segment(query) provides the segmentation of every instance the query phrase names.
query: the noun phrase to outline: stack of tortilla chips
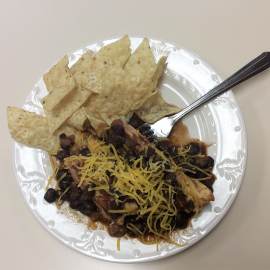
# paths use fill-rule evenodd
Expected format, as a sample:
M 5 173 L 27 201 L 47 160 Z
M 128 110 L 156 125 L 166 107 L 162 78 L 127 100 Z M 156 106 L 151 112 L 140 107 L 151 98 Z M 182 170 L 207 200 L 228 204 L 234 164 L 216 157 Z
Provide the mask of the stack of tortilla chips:
M 146 122 L 153 123 L 167 115 L 176 113 L 180 111 L 178 107 L 166 103 L 157 87 L 158 80 L 163 72 L 163 67 L 167 57 L 163 57 L 156 63 L 147 38 L 146 37 L 132 55 L 130 47 L 131 43 L 127 35 L 121 39 L 102 48 L 95 54 L 90 50 L 83 54 L 79 60 L 70 68 L 68 67 L 69 61 L 67 55 L 47 72 L 43 77 L 49 94 L 41 100 L 46 117 L 14 107 L 7 107 L 8 123 L 12 138 L 33 147 L 55 153 L 59 144 L 58 136 L 62 133 L 79 135 L 85 128 L 87 121 L 94 128 L 98 136 L 102 136 L 106 132 L 106 128 L 116 119 L 121 119 L 124 123 L 128 122 L 134 112 Z

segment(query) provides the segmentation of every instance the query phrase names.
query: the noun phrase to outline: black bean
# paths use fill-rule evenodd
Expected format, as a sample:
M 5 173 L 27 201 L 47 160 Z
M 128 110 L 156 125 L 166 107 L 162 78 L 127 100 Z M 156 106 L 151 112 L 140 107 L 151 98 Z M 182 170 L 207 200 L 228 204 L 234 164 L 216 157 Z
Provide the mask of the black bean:
M 64 133 L 60 134 L 59 137 L 60 141 L 61 139 L 65 139 L 66 138 L 66 134 Z
M 189 155 L 198 155 L 200 152 L 200 147 L 199 143 L 191 142 L 191 143 L 187 145 L 187 148 L 189 148 L 190 146 Z
M 134 159 L 135 161 L 136 157 L 135 152 L 132 150 L 128 150 L 125 156 L 125 158 L 129 161 L 131 161 L 131 159 Z
M 183 158 L 178 156 L 177 156 L 173 158 L 174 163 L 178 166 L 183 160 Z
M 145 122 L 140 118 L 139 117 L 135 112 L 129 121 L 128 124 L 132 126 L 136 129 L 143 125 Z
M 125 130 L 123 126 L 119 124 L 115 125 L 114 124 L 111 128 L 111 129 L 116 135 L 123 136 L 125 135 Z
M 106 170 L 106 174 L 110 179 L 112 177 L 112 173 L 108 170 Z
M 179 211 L 177 216 L 176 219 L 176 227 L 182 229 L 186 228 L 188 224 L 188 219 L 189 217 L 187 213 L 183 211 Z
M 49 188 L 46 192 L 44 196 L 44 198 L 47 202 L 51 203 L 54 202 L 57 197 L 57 193 L 53 188 Z
M 201 180 L 203 181 L 199 181 L 206 186 L 208 189 L 209 187 L 209 190 L 213 193 L 214 192 L 213 187 L 211 184 L 212 183 L 210 183 L 206 180 Z
M 176 220 L 174 219 L 172 219 L 170 225 L 172 229 L 174 229 L 176 225 Z
M 136 221 L 137 215 L 129 215 L 131 216 L 127 216 L 125 219 L 125 224 L 131 223 L 135 223 Z
M 214 159 L 210 156 L 208 156 L 208 166 L 209 168 L 213 168 L 214 166 Z
M 122 209 L 123 203 L 120 202 L 119 201 L 117 205 L 116 201 L 112 201 L 110 204 L 110 210 L 118 210 Z M 110 217 L 113 219 L 115 219 L 123 215 L 121 214 L 123 213 L 109 213 Z
M 148 159 L 155 154 L 155 149 L 151 147 L 148 147 L 147 151 L 145 151 L 145 149 L 140 152 L 139 155 L 139 156 L 143 156 L 144 158 Z
M 68 170 L 64 169 L 59 169 L 57 173 L 56 178 L 57 180 L 61 178 L 62 177 L 64 173 L 68 173 Z
M 87 216 L 91 217 L 91 216 L 93 213 L 94 212 L 98 209 L 96 209 L 93 211 L 88 210 L 85 208 L 86 209 L 81 209 L 80 207 L 80 212 Z
M 175 185 L 177 181 L 176 180 L 176 174 L 172 172 L 170 172 L 166 174 L 166 181 L 169 182 L 170 182 L 170 184 L 174 186 Z
M 65 194 L 62 195 L 61 200 L 63 201 L 67 201 L 68 200 L 68 196 L 66 192 Z
M 167 170 L 171 169 L 171 162 L 167 160 L 163 161 L 163 162 L 165 170 Z
M 192 200 L 188 200 L 190 201 L 187 201 L 185 205 L 185 209 L 187 209 L 189 211 L 193 211 L 195 207 L 194 202 Z
M 117 210 L 122 209 L 123 203 L 119 202 L 117 204 L 115 200 L 111 202 L 110 205 L 110 209 L 113 210 Z
M 90 152 L 88 148 L 84 148 L 80 151 L 80 155 L 83 156 L 88 156 L 86 155 L 90 154 Z
M 208 176 L 206 174 L 200 171 L 197 171 L 195 176 L 192 178 L 202 179 L 200 178 L 205 178 Z
M 68 145 L 60 144 L 61 149 L 66 150 L 68 150 L 71 146 L 72 145 Z
M 65 180 L 65 178 L 59 182 L 59 188 L 63 191 L 65 191 L 69 186 L 70 188 L 70 182 Z
M 57 153 L 56 157 L 61 161 L 62 161 L 66 158 L 70 156 L 70 154 L 68 150 L 61 150 Z
M 168 151 L 171 157 L 175 157 L 178 153 L 178 147 L 174 146 L 170 146 L 172 147 L 169 147 Z
M 114 223 L 111 223 L 108 227 L 108 232 L 110 236 L 115 237 L 120 237 L 124 236 L 127 232 L 127 228 L 124 226 L 120 226 Z
M 96 208 L 96 206 L 92 200 L 85 200 L 81 203 L 83 203 L 84 207 L 88 210 L 93 212 Z
M 63 191 L 59 190 L 55 191 L 57 192 L 57 198 L 61 198 L 59 197 L 62 196 L 61 199 L 63 201 L 69 200 L 68 199 L 68 194 L 66 193 L 63 194 Z
M 140 221 L 135 221 L 131 223 L 137 228 L 137 229 L 143 233 L 144 230 L 146 226 L 146 225 L 142 220 Z M 133 231 L 129 230 L 129 232 L 130 236 L 134 237 L 138 234 L 140 233 L 137 231 L 136 230 L 137 234 L 136 235 Z
M 60 140 L 60 145 L 62 149 L 67 150 L 73 145 L 73 141 L 71 137 L 67 137 L 65 133 L 63 133 L 59 136 Z
M 90 188 L 93 188 L 97 186 L 93 183 L 89 183 L 85 188 L 85 192 L 89 198 L 92 198 L 94 196 L 95 192 L 95 190 L 90 190 L 92 191 L 87 190 Z
M 111 132 L 108 137 L 108 143 L 113 145 L 115 148 L 119 148 L 120 147 L 125 143 L 125 139 L 124 138 L 120 136 L 115 134 L 116 133 Z
M 81 208 L 82 202 L 78 199 L 75 200 L 70 203 L 70 208 L 73 209 L 78 209 L 80 206 Z
M 82 201 L 85 201 L 92 200 L 95 193 L 95 191 L 87 191 L 83 192 L 80 196 L 80 200 Z
M 192 166 L 186 165 L 188 164 L 184 164 L 180 167 L 182 167 L 182 169 L 184 169 L 183 173 L 184 172 L 187 176 L 194 178 L 197 178 L 197 170 Z M 189 171 L 194 171 L 193 172 L 195 173 L 189 172 Z M 188 171 L 186 171 L 185 170 L 188 170 L 190 170 Z
M 169 147 L 168 146 L 165 141 L 158 141 L 156 145 L 156 149 L 157 148 L 162 151 L 164 152 L 168 152 Z
M 148 169 L 149 165 L 149 162 L 145 159 L 143 159 L 142 162 L 142 168 L 144 169 Z
M 70 173 L 69 173 L 65 176 L 65 180 L 71 183 L 74 181 Z
M 144 215 L 143 215 L 141 219 L 142 219 L 143 222 L 147 222 L 147 220 L 149 216 L 150 215 L 146 214 Z
M 69 201 L 72 202 L 78 199 L 80 195 L 80 193 L 75 191 L 72 191 L 69 196 Z
M 162 160 L 164 161 L 159 161 L 155 164 L 158 164 L 156 165 L 160 167 L 158 171 L 160 171 L 163 167 L 164 169 L 165 170 L 169 170 L 171 167 L 171 163 L 167 160 Z M 166 173 L 165 171 L 164 173 Z
M 200 158 L 195 159 L 194 164 L 196 166 L 202 169 L 210 168 L 210 165 L 214 166 L 212 165 L 213 163 L 213 159 L 211 157 L 205 156 Z

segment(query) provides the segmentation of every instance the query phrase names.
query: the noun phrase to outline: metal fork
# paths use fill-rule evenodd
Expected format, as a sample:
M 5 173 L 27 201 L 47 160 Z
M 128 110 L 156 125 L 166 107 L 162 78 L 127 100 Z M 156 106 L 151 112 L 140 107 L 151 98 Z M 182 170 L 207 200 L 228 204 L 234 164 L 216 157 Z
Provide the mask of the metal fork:
M 205 103 L 235 86 L 256 75 L 266 69 L 270 66 L 270 52 L 263 52 L 263 53 L 250 62 L 235 73 L 217 86 L 201 97 L 192 103 L 180 112 L 176 114 L 171 116 L 165 117 L 158 121 L 153 124 L 146 123 L 138 128 L 140 132 L 144 135 L 152 142 L 156 142 L 156 137 L 168 137 L 175 123 L 187 114 L 200 106 Z

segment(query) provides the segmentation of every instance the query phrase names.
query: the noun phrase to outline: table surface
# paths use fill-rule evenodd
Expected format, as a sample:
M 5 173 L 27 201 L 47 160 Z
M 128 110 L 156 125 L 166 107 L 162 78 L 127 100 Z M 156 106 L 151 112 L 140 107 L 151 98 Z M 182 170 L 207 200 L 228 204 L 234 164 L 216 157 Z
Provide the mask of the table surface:
M 199 55 L 225 78 L 262 52 L 268 50 L 270 45 L 270 36 L 267 28 L 270 23 L 270 1 L 173 1 L 145 0 L 55 1 L 0 1 L 1 60 L 0 65 L 1 90 L 0 92 L 2 139 L 3 156 L 1 160 L 2 184 L 0 203 L 1 216 L 0 235 L 1 269 L 126 269 L 127 265 L 105 262 L 82 255 L 65 246 L 48 234 L 33 217 L 24 203 L 18 189 L 13 171 L 12 156 L 12 143 L 7 126 L 6 113 L 6 106 L 21 107 L 32 86 L 48 67 L 65 54 L 83 45 L 99 39 L 127 34 L 154 37 L 170 41 L 189 49 Z M 245 175 L 239 192 L 231 208 L 217 227 L 200 242 L 183 252 L 168 258 L 153 262 L 128 265 L 129 269 L 206 269 L 270 269 L 270 222 L 269 207 L 270 173 L 269 158 L 270 146 L 268 136 L 270 129 L 268 124 L 270 92 L 270 70 L 267 70 L 232 90 L 233 91 L 244 115 L 248 138 L 248 157 Z

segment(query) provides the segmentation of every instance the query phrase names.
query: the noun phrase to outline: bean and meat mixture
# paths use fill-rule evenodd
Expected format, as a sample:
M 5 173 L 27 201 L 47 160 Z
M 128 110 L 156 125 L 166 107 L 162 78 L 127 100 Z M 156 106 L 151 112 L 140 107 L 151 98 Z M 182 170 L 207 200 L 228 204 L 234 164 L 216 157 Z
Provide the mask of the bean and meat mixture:
M 170 240 L 171 233 L 177 229 L 183 229 L 187 227 L 191 218 L 197 215 L 204 205 L 214 200 L 213 187 L 215 177 L 212 171 L 214 164 L 214 159 L 207 155 L 205 144 L 198 142 L 191 142 L 186 145 L 174 145 L 168 146 L 168 141 L 160 140 L 155 144 L 151 143 L 136 129 L 144 123 L 135 113 L 129 123 L 125 124 L 120 120 L 113 121 L 104 138 L 98 138 L 94 132 L 84 133 L 79 142 L 75 142 L 73 136 L 60 135 L 60 147 L 58 152 L 50 157 L 54 168 L 54 177 L 57 181 L 55 189 L 48 188 L 43 199 L 50 203 L 54 202 L 59 206 L 65 201 L 69 202 L 69 207 L 89 217 L 93 221 L 99 221 L 107 224 L 108 232 L 110 236 L 119 238 L 124 236 L 135 237 L 146 244 L 151 244 L 163 239 L 168 242 L 180 245 Z

